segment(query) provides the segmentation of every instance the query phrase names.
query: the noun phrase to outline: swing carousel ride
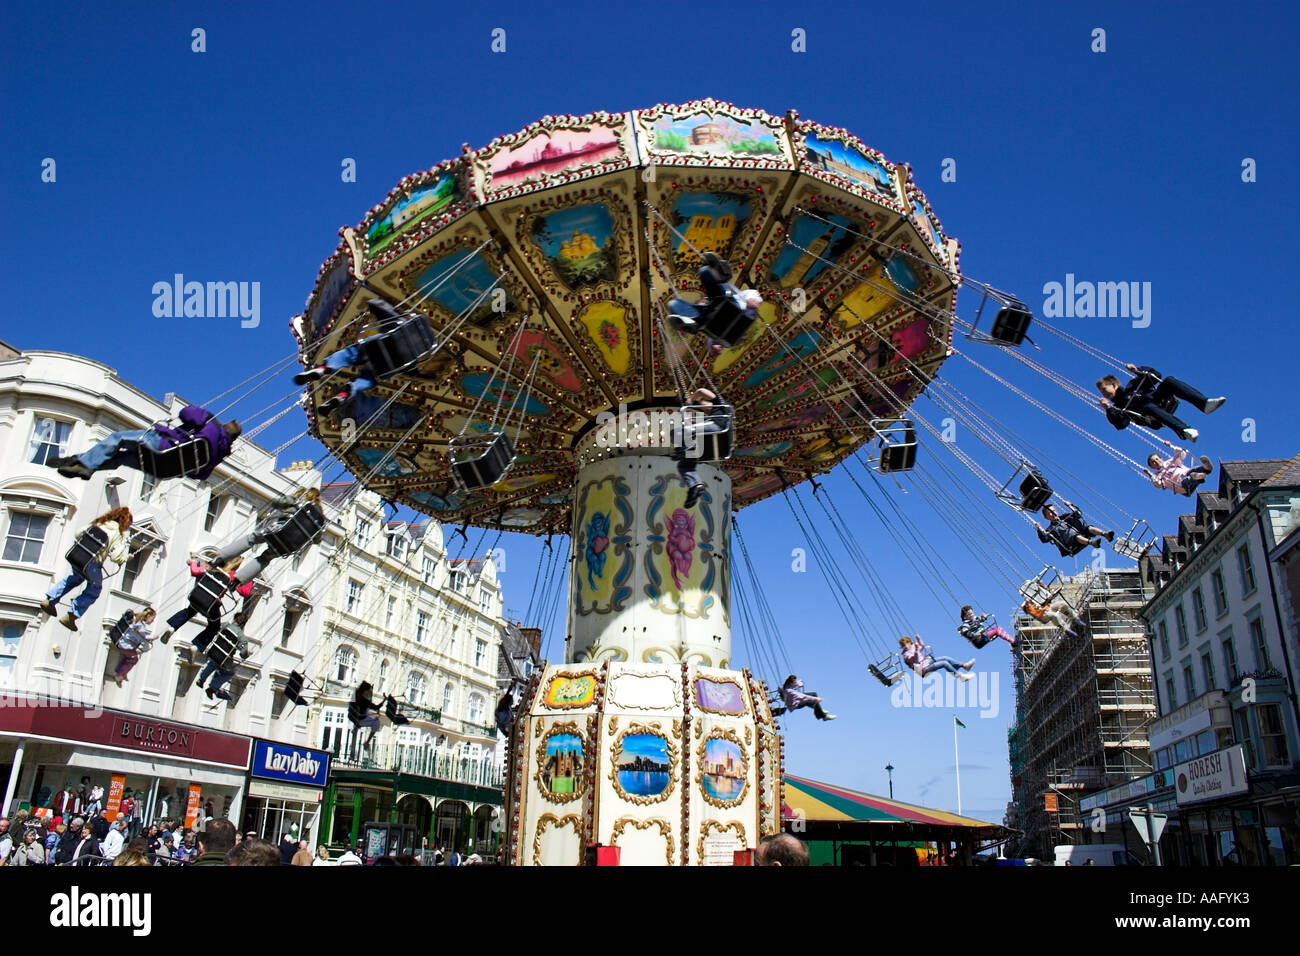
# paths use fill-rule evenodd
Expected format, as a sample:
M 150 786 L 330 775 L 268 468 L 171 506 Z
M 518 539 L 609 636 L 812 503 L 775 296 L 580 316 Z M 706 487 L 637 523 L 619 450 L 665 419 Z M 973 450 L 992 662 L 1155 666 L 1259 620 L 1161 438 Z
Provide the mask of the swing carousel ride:
M 909 407 L 951 352 L 959 256 L 905 165 L 894 164 L 844 130 L 706 100 L 621 113 L 550 117 L 402 180 L 355 228 L 345 228 L 294 327 L 304 365 L 374 335 L 387 344 L 362 350 L 378 384 L 335 409 L 321 411 L 331 389 L 309 389 L 305 402 L 313 431 L 371 491 L 453 525 L 571 537 L 565 662 L 536 675 L 522 697 L 510 737 L 506 843 L 512 864 L 578 864 L 591 844 L 619 847 L 623 863 L 721 864 L 780 828 L 781 745 L 764 683 L 731 662 L 732 513 L 812 479 L 852 455 L 878 472 L 910 470 L 917 448 Z M 667 318 L 669 300 L 700 298 L 699 269 L 707 252 L 733 265 L 735 286 L 757 289 L 764 299 L 756 318 L 683 336 Z M 697 388 L 708 388 L 732 422 L 695 467 L 707 490 L 692 507 L 672 454 L 682 437 L 672 427 Z M 1001 341 L 1016 339 L 1017 302 L 982 286 L 997 307 Z

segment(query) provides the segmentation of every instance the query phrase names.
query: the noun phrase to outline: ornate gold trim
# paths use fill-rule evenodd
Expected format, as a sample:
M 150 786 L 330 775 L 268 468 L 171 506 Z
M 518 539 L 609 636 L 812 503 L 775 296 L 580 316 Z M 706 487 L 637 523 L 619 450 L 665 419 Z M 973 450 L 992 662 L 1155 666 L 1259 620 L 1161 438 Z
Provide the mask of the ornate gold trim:
M 620 671 L 607 681 L 606 707 L 618 707 L 646 711 L 659 711 L 670 710 L 681 706 L 683 702 L 680 679 L 671 673 L 658 673 L 648 674 L 625 671 Z M 625 703 L 618 701 L 615 695 L 615 683 L 624 678 L 667 680 L 673 687 L 673 703 L 660 706 L 648 706 Z
M 749 712 L 746 702 L 747 695 L 745 686 L 737 679 L 727 676 L 717 676 L 701 674 L 697 671 L 691 679 L 691 691 L 696 706 L 702 711 L 707 713 L 731 716 L 748 716 Z M 741 709 L 739 711 L 725 710 L 704 707 L 697 686 L 697 681 L 705 680 L 715 684 L 730 684 L 738 689 Z
M 540 865 L 541 839 L 549 824 L 554 826 L 557 830 L 572 823 L 575 829 L 575 835 L 578 841 L 578 859 L 575 865 L 579 866 L 583 865 L 584 859 L 582 840 L 583 824 L 578 814 L 567 814 L 561 817 L 551 813 L 545 813 L 538 818 L 533 843 L 533 866 Z
M 541 705 L 548 710 L 567 710 L 580 709 L 595 706 L 598 693 L 600 689 L 600 678 L 598 672 L 592 671 L 556 671 L 547 678 L 544 686 L 541 690 Z M 590 679 L 593 683 L 592 695 L 590 701 L 575 703 L 552 703 L 549 699 L 551 686 L 558 680 L 578 680 L 581 679 Z
M 749 848 L 744 822 L 733 820 L 724 824 L 711 820 L 705 820 L 702 826 L 696 849 L 695 865 L 703 865 L 703 849 L 705 841 L 712 829 L 720 833 L 724 833 L 730 830 L 735 830 L 745 847 Z
M 616 794 L 624 801 L 641 806 L 645 806 L 663 802 L 670 798 L 677 784 L 678 752 L 673 739 L 666 734 L 658 721 L 643 723 L 632 722 L 617 737 L 609 751 L 610 765 L 608 777 Z M 618 779 L 618 768 L 614 759 L 615 753 L 621 749 L 623 741 L 628 735 L 647 734 L 657 736 L 664 740 L 669 767 L 669 781 L 661 793 L 654 795 L 635 795 L 625 792 Z
M 552 722 L 546 728 L 546 732 L 536 750 L 536 767 L 533 776 L 538 793 L 549 802 L 557 804 L 569 803 L 579 799 L 584 795 L 586 788 L 585 784 L 591 766 L 593 749 L 588 735 L 584 734 L 576 722 L 571 720 Z M 546 751 L 549 738 L 561 734 L 570 734 L 577 737 L 582 744 L 582 753 L 583 763 L 580 776 L 576 779 L 574 792 L 570 794 L 554 794 L 544 784 L 541 777 L 546 761 Z
M 716 728 L 709 732 L 699 744 L 697 749 L 696 770 L 694 780 L 699 789 L 701 798 L 711 806 L 722 809 L 730 809 L 739 806 L 744 800 L 748 793 L 749 784 L 750 762 L 746 746 L 732 729 Z M 708 742 L 715 739 L 724 739 L 734 744 L 740 753 L 743 764 L 744 783 L 739 793 L 731 800 L 723 800 L 710 795 L 704 785 L 702 768 Z
M 658 827 L 666 840 L 666 865 L 670 866 L 674 865 L 674 851 L 675 847 L 671 825 L 668 821 L 661 818 L 652 818 L 641 820 L 631 817 L 620 817 L 614 823 L 610 839 L 611 845 L 617 846 L 619 837 L 626 826 L 631 824 L 636 830 L 647 829 L 653 825 Z

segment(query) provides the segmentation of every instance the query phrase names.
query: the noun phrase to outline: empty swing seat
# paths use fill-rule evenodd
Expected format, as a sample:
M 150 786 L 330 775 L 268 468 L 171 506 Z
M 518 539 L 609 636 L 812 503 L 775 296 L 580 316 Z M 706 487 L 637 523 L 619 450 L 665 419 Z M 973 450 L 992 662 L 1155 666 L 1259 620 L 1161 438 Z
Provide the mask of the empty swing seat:
M 687 405 L 682 407 L 684 443 L 688 450 L 693 444 L 698 454 L 690 456 L 699 461 L 723 461 L 729 459 L 732 453 L 734 434 L 734 411 L 732 406 L 723 404 L 706 405 Z M 712 424 L 717 430 L 703 428 L 705 423 Z
M 997 311 L 989 336 L 996 341 L 1018 346 L 1024 341 L 1032 319 L 1032 314 L 1024 304 L 1013 298 Z
M 205 438 L 195 438 L 160 451 L 155 451 L 142 442 L 138 446 L 139 468 L 159 480 L 185 477 L 194 477 L 208 465 L 210 458 L 210 448 Z
M 296 705 L 300 704 L 305 705 L 309 702 L 302 695 L 305 679 L 302 673 L 292 670 L 282 691 L 285 698 Z
M 1112 542 L 1111 547 L 1116 554 L 1136 560 L 1141 559 L 1154 545 L 1156 540 L 1154 532 L 1146 522 L 1137 521 L 1127 535 Z
M 877 664 L 868 664 L 869 672 L 886 687 L 893 686 L 902 680 L 904 676 L 904 670 L 898 655 L 891 655 Z
M 363 359 L 380 380 L 399 373 L 416 364 L 436 346 L 437 340 L 430 323 L 421 315 L 415 314 L 394 322 L 386 323 L 379 333 L 359 342 Z
M 324 512 L 314 504 L 309 503 L 303 505 L 290 515 L 286 516 L 267 532 L 266 542 L 272 551 L 280 558 L 295 554 L 314 541 L 321 535 L 326 523 Z
M 1020 506 L 1025 511 L 1038 511 L 1051 499 L 1053 492 L 1047 481 L 1038 469 L 1032 467 L 1019 486 Z
M 915 465 L 918 448 L 914 423 L 906 419 L 876 419 L 871 422 L 872 431 L 880 441 L 877 468 L 882 473 L 905 471 L 912 469 Z
M 458 435 L 449 444 L 453 476 L 458 487 L 464 492 L 470 492 L 493 486 L 502 479 L 510 469 L 516 457 L 514 446 L 503 431 L 485 435 Z
M 65 557 L 69 564 L 77 574 L 85 578 L 88 564 L 99 560 L 99 556 L 108 545 L 108 534 L 106 530 L 96 525 L 92 525 L 79 534 Z
M 233 661 L 239 644 L 239 639 L 230 629 L 223 627 L 206 647 L 205 652 L 208 658 L 221 670 L 226 670 Z
M 385 701 L 385 716 L 393 726 L 398 726 L 409 724 L 410 720 L 398 710 L 397 701 L 390 697 Z
M 722 343 L 729 348 L 737 344 L 751 328 L 755 318 L 744 310 L 729 296 L 721 296 L 709 302 L 702 311 L 699 320 L 701 328 L 707 336 Z
M 209 619 L 217 617 L 221 614 L 222 599 L 230 589 L 231 580 L 228 574 L 210 569 L 196 580 L 189 597 L 189 604 L 200 614 Z

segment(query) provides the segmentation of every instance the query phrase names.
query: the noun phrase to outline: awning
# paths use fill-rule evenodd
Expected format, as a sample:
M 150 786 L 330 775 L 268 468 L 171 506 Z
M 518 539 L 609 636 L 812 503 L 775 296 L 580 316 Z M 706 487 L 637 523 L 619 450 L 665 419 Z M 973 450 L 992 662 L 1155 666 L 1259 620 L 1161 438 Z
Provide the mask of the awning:
M 987 822 L 938 809 L 925 808 L 797 776 L 786 775 L 781 815 L 786 820 L 800 820 L 807 824 L 867 824 L 891 830 L 899 826 L 933 828 L 946 830 L 961 829 L 983 831 L 975 835 L 980 839 L 989 838 L 1005 829 L 1001 824 Z

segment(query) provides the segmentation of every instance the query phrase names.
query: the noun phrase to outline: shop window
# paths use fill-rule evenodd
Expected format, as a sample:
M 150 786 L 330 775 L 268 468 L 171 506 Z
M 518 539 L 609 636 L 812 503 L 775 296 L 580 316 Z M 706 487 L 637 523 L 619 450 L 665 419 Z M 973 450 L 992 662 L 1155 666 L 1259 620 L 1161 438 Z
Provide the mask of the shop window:
M 34 565 L 39 564 L 43 546 L 50 522 L 50 516 L 26 512 L 11 511 L 2 560 Z
M 33 434 L 29 446 L 28 461 L 34 464 L 46 465 L 50 459 L 65 456 L 72 428 L 71 423 L 45 417 L 37 416 L 34 420 Z

